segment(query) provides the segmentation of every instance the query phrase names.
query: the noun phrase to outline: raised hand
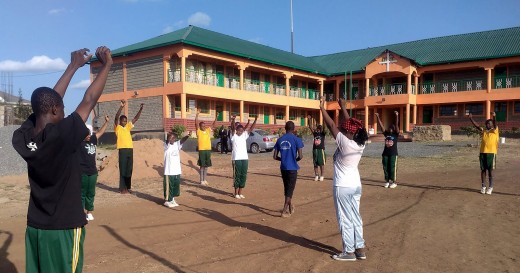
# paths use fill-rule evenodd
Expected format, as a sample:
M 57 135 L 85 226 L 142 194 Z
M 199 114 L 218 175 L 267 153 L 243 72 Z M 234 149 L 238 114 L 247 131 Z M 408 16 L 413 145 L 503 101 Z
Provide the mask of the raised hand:
M 90 50 L 86 48 L 82 48 L 84 49 L 81 49 L 71 52 L 71 65 L 75 68 L 79 68 L 83 66 L 85 64 L 91 59 L 93 55 L 88 53 L 90 52 Z
M 376 117 L 379 117 L 379 113 L 375 112 L 377 113 L 375 113 Z
M 471 120 L 472 117 L 472 113 L 469 113 L 468 116 Z
M 141 111 L 142 110 L 144 106 L 144 103 L 141 103 L 140 106 Z
M 324 96 L 321 96 L 320 99 L 320 108 L 324 108 L 325 104 L 325 100 Z
M 395 115 L 398 116 L 399 115 L 398 111 L 394 111 Z
M 101 46 L 97 48 L 96 53 L 96 58 L 104 65 L 112 65 L 113 62 L 110 49 L 105 46 Z
M 108 122 L 109 120 L 109 116 L 107 115 L 105 115 L 105 122 Z
M 493 112 L 490 114 L 494 117 L 496 117 L 496 112 Z

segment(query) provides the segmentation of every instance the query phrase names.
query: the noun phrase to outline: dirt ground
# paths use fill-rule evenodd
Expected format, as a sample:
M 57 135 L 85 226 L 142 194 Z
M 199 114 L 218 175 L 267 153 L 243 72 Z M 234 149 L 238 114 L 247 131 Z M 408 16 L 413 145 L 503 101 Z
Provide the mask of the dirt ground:
M 250 156 L 248 182 L 244 192 L 246 199 L 239 200 L 232 198 L 230 155 L 213 154 L 213 167 L 209 169 L 208 187 L 197 185 L 198 177 L 194 168 L 196 153 L 186 153 L 183 168 L 185 173 L 181 187 L 181 196 L 175 200 L 182 206 L 172 209 L 163 207 L 161 167 L 162 154 L 145 153 L 156 159 L 134 169 L 134 174 L 148 172 L 148 177 L 134 180 L 135 196 L 117 194 L 118 180 L 107 172 L 100 175 L 96 198 L 95 220 L 88 224 L 85 245 L 84 272 L 345 272 L 519 272 L 520 264 L 520 167 L 520 140 L 509 140 L 499 150 L 493 195 L 480 195 L 480 172 L 478 166 L 478 149 L 474 147 L 459 148 L 447 154 L 426 158 L 400 157 L 398 176 L 399 186 L 395 189 L 383 189 L 382 172 L 379 157 L 363 157 L 360 165 L 363 187 L 361 205 L 368 260 L 340 263 L 329 256 L 341 250 L 341 242 L 333 207 L 331 182 L 332 166 L 330 149 L 325 182 L 314 182 L 309 148 L 305 150 L 294 198 L 296 209 L 291 218 L 279 218 L 283 200 L 283 187 L 279 173 L 278 162 L 273 161 L 269 152 Z M 24 237 L 29 191 L 26 176 L 0 177 L 0 273 L 25 272 Z

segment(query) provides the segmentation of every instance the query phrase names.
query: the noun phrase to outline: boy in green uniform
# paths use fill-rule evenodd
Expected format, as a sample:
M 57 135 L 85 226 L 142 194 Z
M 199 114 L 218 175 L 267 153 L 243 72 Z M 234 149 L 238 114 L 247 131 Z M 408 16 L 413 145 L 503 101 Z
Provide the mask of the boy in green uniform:
M 215 128 L 215 124 L 217 119 L 218 113 L 215 113 L 215 118 L 212 124 L 211 128 L 206 126 L 204 121 L 199 122 L 198 117 L 200 113 L 200 109 L 198 109 L 195 119 L 196 133 L 198 141 L 198 146 L 199 158 L 196 165 L 200 166 L 200 184 L 207 186 L 208 184 L 207 180 L 206 180 L 208 168 L 212 166 L 211 157 L 211 139 L 212 129 Z
M 82 175 L 81 177 L 82 183 L 82 203 L 86 213 L 86 219 L 89 221 L 94 220 L 92 213 L 94 209 L 95 188 L 97 182 L 98 172 L 96 162 L 96 152 L 98 141 L 104 133 L 108 124 L 109 117 L 105 115 L 105 121 L 102 127 L 95 133 L 94 133 L 91 125 L 87 124 L 87 128 L 89 129 L 89 133 L 81 144 L 79 151 L 80 163 Z
M 384 173 L 385 180 L 386 182 L 384 186 L 386 188 L 392 188 L 392 189 L 397 187 L 397 183 L 396 179 L 397 175 L 398 155 L 398 151 L 397 147 L 399 135 L 399 113 L 396 111 L 394 111 L 395 117 L 395 123 L 391 125 L 386 130 L 380 118 L 378 113 L 375 113 L 378 122 L 383 131 L 383 135 L 385 136 L 385 144 L 384 149 L 382 155 L 382 162 Z
M 31 97 L 31 105 L 34 113 L 14 132 L 12 142 L 15 149 L 27 163 L 29 183 L 31 191 L 27 216 L 26 242 L 26 272 L 58 272 L 63 273 L 82 272 L 83 260 L 83 244 L 87 219 L 81 203 L 81 172 L 77 151 L 80 144 L 88 133 L 85 122 L 101 95 L 112 63 L 111 52 L 107 47 L 99 47 L 96 51 L 96 56 L 101 66 L 96 78 L 86 91 L 82 101 L 71 115 L 64 117 L 63 97 L 70 82 L 76 71 L 91 59 L 88 49 L 81 49 L 71 53 L 71 62 L 53 89 L 46 87 L 36 88 Z
M 117 146 L 119 157 L 119 166 L 120 178 L 119 189 L 121 194 L 131 193 L 131 180 L 133 168 L 133 144 L 132 137 L 130 132 L 134 125 L 138 121 L 144 106 L 143 102 L 140 105 L 140 109 L 131 122 L 127 122 L 128 118 L 124 115 L 119 116 L 126 103 L 126 100 L 121 100 L 121 105 L 115 116 L 114 123 L 114 129 L 117 139 L 116 148 Z
M 313 121 L 312 117 L 308 114 L 308 126 L 311 131 L 313 135 L 313 163 L 314 167 L 315 177 L 314 181 L 324 181 L 324 165 L 326 161 L 325 152 L 325 133 L 321 124 L 313 126 Z M 319 173 L 317 172 L 319 168 Z
M 469 114 L 469 118 L 472 123 L 475 127 L 481 134 L 481 138 L 480 153 L 479 157 L 481 172 L 481 194 L 492 194 L 493 188 L 493 177 L 492 173 L 496 166 L 496 157 L 498 148 L 499 138 L 499 130 L 496 124 L 496 113 L 492 111 L 492 119 L 488 119 L 485 123 L 486 129 L 479 126 L 473 119 L 471 114 Z M 486 175 L 486 171 L 488 174 L 489 182 L 487 190 L 485 185 Z

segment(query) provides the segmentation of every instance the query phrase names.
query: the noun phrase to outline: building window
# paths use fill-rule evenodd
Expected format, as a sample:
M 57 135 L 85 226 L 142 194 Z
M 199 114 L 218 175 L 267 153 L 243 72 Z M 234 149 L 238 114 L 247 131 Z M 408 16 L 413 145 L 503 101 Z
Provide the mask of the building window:
M 520 113 L 520 101 L 515 101 L 514 104 L 514 112 L 515 114 Z
M 457 114 L 457 105 L 443 105 L 439 106 L 439 116 L 456 116 Z
M 198 108 L 202 114 L 210 114 L 210 104 L 209 100 L 197 100 Z
M 470 114 L 475 115 L 483 115 L 483 104 L 481 103 L 475 103 L 471 104 L 466 104 L 465 107 L 465 114 L 468 115 Z
M 231 104 L 231 116 L 240 116 L 240 105 L 238 104 Z
M 298 114 L 297 110 L 290 110 L 289 113 L 289 120 L 296 120 L 296 118 Z
M 278 119 L 285 119 L 285 111 L 282 109 L 277 109 L 276 111 L 275 118 Z
M 252 117 L 253 118 L 258 116 L 258 106 L 254 105 L 249 105 L 249 117 Z

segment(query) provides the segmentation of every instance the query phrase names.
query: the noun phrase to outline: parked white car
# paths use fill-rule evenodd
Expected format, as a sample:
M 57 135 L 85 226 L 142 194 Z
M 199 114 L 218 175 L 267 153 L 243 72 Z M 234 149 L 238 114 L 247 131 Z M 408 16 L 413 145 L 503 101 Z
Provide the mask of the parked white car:
M 278 135 L 269 134 L 268 132 L 262 129 L 254 129 L 250 134 L 249 138 L 248 138 L 246 143 L 248 147 L 248 151 L 252 153 L 258 153 L 261 151 L 272 151 L 275 145 L 278 138 Z M 220 153 L 222 147 L 221 146 L 220 138 L 216 138 L 212 140 L 212 148 Z M 228 145 L 230 152 L 232 147 L 230 142 Z

